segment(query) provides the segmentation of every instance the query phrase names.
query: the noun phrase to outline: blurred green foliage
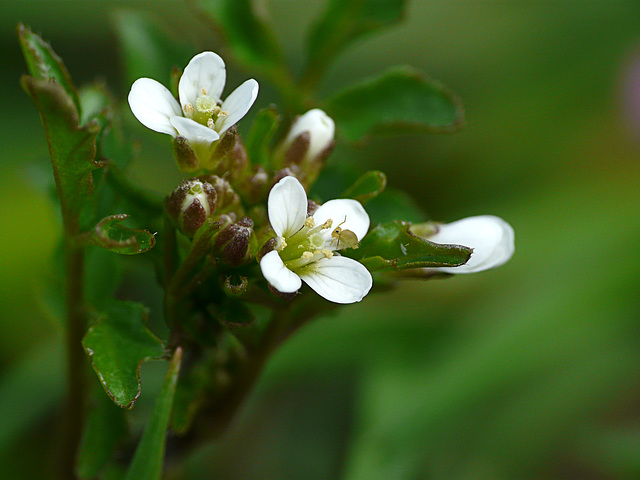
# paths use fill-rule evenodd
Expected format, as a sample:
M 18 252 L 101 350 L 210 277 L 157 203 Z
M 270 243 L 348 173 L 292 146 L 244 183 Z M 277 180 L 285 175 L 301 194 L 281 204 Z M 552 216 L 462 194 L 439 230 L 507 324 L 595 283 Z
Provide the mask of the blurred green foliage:
M 532 2 L 450 2 L 443 0 L 412 0 L 405 20 L 378 38 L 364 38 L 341 53 L 321 87 L 327 94 L 396 64 L 410 64 L 440 80 L 459 95 L 466 109 L 467 126 L 456 135 L 373 138 L 366 146 L 340 144 L 330 163 L 348 162 L 385 171 L 390 186 L 406 188 L 434 220 L 451 221 L 471 214 L 492 213 L 507 219 L 516 230 L 516 256 L 496 271 L 427 283 L 407 282 L 393 294 L 380 294 L 309 326 L 290 340 L 273 359 L 249 404 L 225 439 L 197 453 L 184 470 L 185 478 L 372 479 L 633 479 L 640 475 L 640 357 L 639 312 L 640 254 L 636 246 L 640 235 L 640 150 L 622 113 L 620 85 L 628 62 L 639 61 L 640 11 L 632 0 Z M 102 75 L 122 100 L 128 90 L 112 19 L 127 14 L 122 8 L 143 8 L 157 24 L 193 45 L 193 52 L 220 48 L 211 32 L 193 20 L 180 2 L 40 1 L 5 3 L 1 24 L 7 58 L 2 78 L 3 152 L 0 211 L 2 318 L 0 337 L 0 462 L 7 478 L 36 478 L 38 467 L 47 463 L 46 442 L 53 412 L 62 397 L 57 331 L 48 314 L 57 307 L 46 301 L 50 274 L 57 266 L 49 261 L 60 234 L 58 214 L 48 201 L 51 192 L 46 145 L 37 113 L 17 82 L 26 71 L 15 36 L 15 24 L 21 20 L 53 43 L 79 86 Z M 297 71 L 303 71 L 304 31 L 324 8 L 323 1 L 273 0 L 259 3 L 270 16 Z M 145 154 L 130 167 L 140 182 L 165 195 L 178 179 L 164 142 L 142 144 Z M 131 428 L 140 428 L 135 417 L 149 411 L 165 372 L 157 372 L 132 413 Z M 277 100 L 274 92 L 263 88 L 258 101 L 262 108 Z M 133 287 L 126 292 L 133 301 L 144 295 Z M 37 352 L 39 363 L 27 357 Z

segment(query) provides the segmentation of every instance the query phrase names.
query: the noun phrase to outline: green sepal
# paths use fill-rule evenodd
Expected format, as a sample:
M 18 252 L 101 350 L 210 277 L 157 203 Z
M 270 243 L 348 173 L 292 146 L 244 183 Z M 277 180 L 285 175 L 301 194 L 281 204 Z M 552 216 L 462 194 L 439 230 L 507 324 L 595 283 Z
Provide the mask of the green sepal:
M 145 306 L 135 302 L 115 301 L 103 311 L 94 325 L 89 329 L 82 342 L 85 352 L 89 355 L 93 367 L 107 393 L 118 406 L 129 409 L 133 407 L 141 392 L 140 371 L 141 364 L 147 360 L 161 357 L 164 353 L 163 343 L 146 326 L 148 312 Z
M 344 254 L 359 261 L 371 271 L 388 271 L 427 267 L 458 266 L 467 262 L 472 252 L 470 248 L 457 245 L 442 245 L 433 243 L 412 234 L 409 229 L 410 222 L 395 221 L 378 225 L 369 232 L 360 243 L 358 249 L 345 250 Z
M 306 76 L 317 79 L 331 61 L 336 58 L 337 54 L 347 46 L 363 36 L 393 25 L 401 21 L 403 17 L 407 1 L 403 0 L 330 0 L 324 13 L 312 26 L 307 42 L 307 57 Z
M 252 0 L 199 0 L 198 3 L 214 24 L 225 39 L 230 50 L 237 60 L 245 65 L 262 71 L 272 76 L 282 77 L 284 63 L 281 49 L 270 26 L 254 7 Z
M 259 111 L 250 129 L 245 142 L 245 146 L 250 160 L 252 164 L 258 164 L 268 168 L 270 161 L 270 145 L 277 130 L 280 123 L 281 118 L 274 105 Z
M 385 189 L 387 182 L 387 177 L 382 171 L 369 171 L 358 178 L 355 183 L 344 192 L 339 198 L 349 198 L 354 199 L 363 204 L 374 198 Z
M 96 478 L 105 468 L 120 443 L 125 440 L 129 432 L 125 411 L 117 407 L 99 390 L 97 385 L 89 408 L 86 426 L 78 454 L 77 463 L 77 471 L 80 478 Z
M 162 388 L 156 400 L 155 405 L 147 422 L 146 426 L 124 480 L 160 480 L 163 468 L 167 431 L 169 425 L 182 356 L 182 349 L 177 348 L 171 360 Z
M 78 94 L 70 75 L 65 66 L 62 60 L 55 52 L 49 44 L 22 24 L 17 27 L 21 48 L 31 76 L 37 79 L 47 81 L 53 80 L 62 87 L 71 100 L 75 108 L 76 112 L 80 112 L 80 103 Z
M 54 177 L 61 206 L 65 228 L 70 235 L 78 234 L 82 217 L 92 216 L 85 211 L 92 205 L 91 198 L 94 189 L 92 171 L 104 165 L 96 160 L 96 138 L 100 128 L 99 124 L 93 121 L 80 128 L 78 111 L 71 97 L 59 83 L 23 75 L 21 82 L 24 89 L 33 100 L 41 116 L 49 149 Z
M 431 79 L 412 67 L 405 66 L 392 68 L 377 76 L 366 79 L 335 94 L 327 102 L 326 111 L 335 120 L 343 136 L 350 141 L 356 141 L 374 135 L 438 131 L 451 132 L 457 130 L 464 122 L 464 110 L 458 97 L 441 83 Z
M 130 216 L 123 213 L 106 217 L 100 221 L 93 230 L 86 237 L 82 237 L 87 243 L 91 243 L 118 254 L 130 255 L 143 253 L 154 247 L 156 242 L 154 235 L 146 230 L 132 229 L 119 224 Z

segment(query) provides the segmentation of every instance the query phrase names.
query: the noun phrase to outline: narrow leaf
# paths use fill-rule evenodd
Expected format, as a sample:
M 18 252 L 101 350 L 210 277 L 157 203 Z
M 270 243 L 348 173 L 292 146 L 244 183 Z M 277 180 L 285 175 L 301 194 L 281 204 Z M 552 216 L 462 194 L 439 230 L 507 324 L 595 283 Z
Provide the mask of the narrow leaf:
M 121 254 L 130 255 L 146 252 L 155 246 L 155 236 L 146 230 L 138 230 L 122 226 L 120 223 L 129 216 L 125 214 L 108 216 L 99 222 L 87 238 L 87 241 L 93 243 L 113 252 Z
M 440 83 L 431 79 L 420 72 L 410 67 L 395 67 L 378 76 L 365 80 L 334 95 L 327 102 L 326 109 L 330 116 L 334 118 L 342 133 L 348 140 L 354 141 L 373 135 L 433 131 L 455 131 L 464 123 L 464 113 L 462 105 L 457 96 Z
M 134 457 L 124 480 L 160 480 L 162 473 L 167 431 L 171 414 L 182 355 L 182 350 L 178 347 L 170 363 L 163 386 L 136 450 Z
M 161 357 L 164 353 L 163 343 L 146 327 L 147 309 L 139 303 L 121 301 L 117 301 L 104 310 L 99 319 L 88 331 L 83 340 L 83 347 L 91 359 L 92 365 L 105 389 L 114 402 L 121 407 L 132 408 L 140 394 L 140 369 L 142 362 L 149 359 Z
M 55 82 L 27 76 L 23 76 L 21 80 L 22 86 L 32 99 L 40 113 L 48 144 L 54 177 L 61 205 L 65 227 L 72 236 L 79 232 L 81 212 L 91 204 L 90 199 L 93 193 L 92 170 L 103 166 L 96 161 L 96 137 L 100 128 L 98 124 L 93 122 L 80 128 L 78 112 L 72 99 L 61 85 Z
M 50 45 L 24 25 L 19 24 L 17 28 L 22 51 L 28 67 L 31 76 L 37 79 L 46 81 L 53 80 L 61 86 L 72 101 L 77 112 L 80 112 L 80 104 L 77 91 L 65 66 L 62 60 L 54 51 Z
M 397 23 L 403 18 L 407 0 L 330 0 L 321 18 L 316 21 L 312 27 L 307 42 L 308 58 L 305 76 L 318 78 L 335 56 L 346 47 L 363 36 L 393 25 Z
M 283 68 L 283 59 L 280 47 L 270 26 L 259 12 L 254 8 L 252 0 L 199 0 L 198 3 L 225 38 L 230 49 L 238 61 L 254 69 L 259 69 L 267 73 L 280 75 Z
M 467 262 L 472 252 L 471 248 L 455 245 L 441 245 L 433 243 L 412 234 L 409 229 L 411 224 L 407 222 L 395 221 L 389 223 L 377 225 L 360 243 L 360 248 L 346 251 L 345 254 L 357 259 L 372 271 L 402 270 L 416 268 L 447 266 L 457 266 Z
M 382 172 L 378 171 L 369 171 L 363 175 L 339 197 L 342 198 L 351 198 L 356 200 L 363 204 L 375 197 L 385 189 L 387 181 L 386 175 Z
M 251 127 L 245 143 L 251 163 L 261 165 L 266 167 L 269 163 L 270 153 L 270 144 L 277 130 L 280 123 L 280 117 L 274 105 L 270 107 L 259 111 Z

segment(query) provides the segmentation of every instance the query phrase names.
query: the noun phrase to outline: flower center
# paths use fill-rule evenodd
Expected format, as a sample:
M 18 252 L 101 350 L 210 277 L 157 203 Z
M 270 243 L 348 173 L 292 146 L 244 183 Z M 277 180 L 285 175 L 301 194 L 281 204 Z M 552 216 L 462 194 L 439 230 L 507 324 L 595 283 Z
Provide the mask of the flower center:
M 195 106 L 190 103 L 186 104 L 183 109 L 186 116 L 201 124 L 215 130 L 215 125 L 219 118 L 227 116 L 228 112 L 222 110 L 221 107 L 213 97 L 208 96 L 205 89 L 201 89 L 201 95 L 196 98 Z
M 329 258 L 333 255 L 332 248 L 328 245 L 322 232 L 331 229 L 332 221 L 328 220 L 321 225 L 315 226 L 314 222 L 312 217 L 308 217 L 304 225 L 299 231 L 282 241 L 279 254 L 285 265 L 291 270 L 299 269 L 322 258 Z

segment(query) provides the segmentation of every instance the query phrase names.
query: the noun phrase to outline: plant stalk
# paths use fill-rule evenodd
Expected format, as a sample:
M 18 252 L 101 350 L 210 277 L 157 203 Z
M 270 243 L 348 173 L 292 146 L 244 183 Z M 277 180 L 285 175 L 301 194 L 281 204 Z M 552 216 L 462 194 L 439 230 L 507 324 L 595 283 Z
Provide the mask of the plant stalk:
M 82 436 L 85 416 L 87 386 L 86 369 L 86 359 L 82 345 L 82 340 L 87 328 L 86 312 L 84 307 L 83 296 L 84 254 L 82 247 L 76 244 L 68 235 L 65 239 L 65 262 L 67 283 L 66 300 L 67 322 L 66 337 L 65 341 L 66 345 L 68 392 L 64 422 L 63 440 L 59 460 L 59 466 L 60 478 L 65 480 L 78 478 L 76 472 L 76 458 Z

